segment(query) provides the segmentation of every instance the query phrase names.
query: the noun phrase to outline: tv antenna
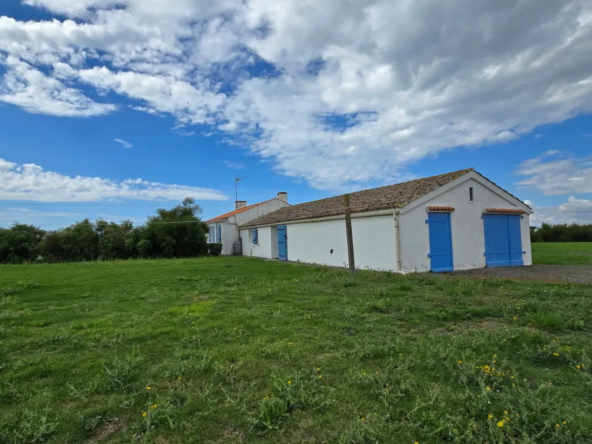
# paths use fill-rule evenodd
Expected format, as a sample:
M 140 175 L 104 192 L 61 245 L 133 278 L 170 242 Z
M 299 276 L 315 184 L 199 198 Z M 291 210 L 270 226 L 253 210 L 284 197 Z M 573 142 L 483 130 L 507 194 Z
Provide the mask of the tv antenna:
M 238 177 L 236 178 L 235 179 L 235 205 L 237 201 L 238 203 L 238 183 L 243 180 L 244 180 L 244 178 L 240 178 Z

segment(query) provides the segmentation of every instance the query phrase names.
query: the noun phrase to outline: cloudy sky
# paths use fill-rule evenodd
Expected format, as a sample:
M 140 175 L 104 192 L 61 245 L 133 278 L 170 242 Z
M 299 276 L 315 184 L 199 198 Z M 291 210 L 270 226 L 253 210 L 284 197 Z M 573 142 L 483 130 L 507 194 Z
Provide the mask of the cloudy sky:
M 534 222 L 592 221 L 592 4 L 591 0 L 347 0 L 324 2 L 305 0 L 174 0 L 115 0 L 1 0 L 0 5 L 0 227 L 16 220 L 52 228 L 86 217 L 141 219 L 158 207 L 169 206 L 191 194 L 201 203 L 206 218 L 233 209 L 235 177 L 243 177 L 239 197 L 252 203 L 273 197 L 277 191 L 287 191 L 292 204 L 338 193 L 472 167 L 535 207 Z

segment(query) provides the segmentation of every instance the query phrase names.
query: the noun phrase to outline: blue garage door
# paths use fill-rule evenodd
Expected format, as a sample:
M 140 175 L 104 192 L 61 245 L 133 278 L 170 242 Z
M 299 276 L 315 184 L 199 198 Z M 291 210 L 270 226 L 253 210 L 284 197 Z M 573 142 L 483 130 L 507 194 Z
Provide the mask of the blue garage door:
M 279 260 L 287 260 L 288 256 L 287 247 L 287 226 L 277 226 L 278 238 L 278 256 Z
M 517 215 L 484 215 L 485 249 L 486 267 L 519 266 L 523 265 L 523 254 L 521 241 L 520 224 L 521 217 Z
M 435 272 L 444 272 L 453 270 L 453 257 L 451 232 L 450 213 L 429 213 L 427 222 L 429 225 L 429 231 L 430 251 L 429 256 L 431 263 L 431 270 Z

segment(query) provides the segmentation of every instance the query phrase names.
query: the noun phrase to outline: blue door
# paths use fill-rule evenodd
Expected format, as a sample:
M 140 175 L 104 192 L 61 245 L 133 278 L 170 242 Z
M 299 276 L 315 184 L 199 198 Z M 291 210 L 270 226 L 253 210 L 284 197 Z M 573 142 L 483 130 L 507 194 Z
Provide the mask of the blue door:
M 516 215 L 484 215 L 485 251 L 486 263 L 486 267 L 519 266 L 523 265 L 522 249 L 520 227 L 520 216 Z
M 287 243 L 287 226 L 277 226 L 278 238 L 278 256 L 279 260 L 288 260 Z
M 435 272 L 444 272 L 453 270 L 453 258 L 450 213 L 429 213 L 427 222 L 429 226 L 429 230 L 430 252 L 428 256 L 431 262 L 431 270 Z

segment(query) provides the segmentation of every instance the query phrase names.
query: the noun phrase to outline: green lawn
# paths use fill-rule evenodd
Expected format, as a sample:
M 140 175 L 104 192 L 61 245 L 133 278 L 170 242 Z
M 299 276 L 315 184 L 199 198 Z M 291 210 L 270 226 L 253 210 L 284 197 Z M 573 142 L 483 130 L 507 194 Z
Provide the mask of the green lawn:
M 532 243 L 533 264 L 539 264 L 574 265 L 592 265 L 592 243 L 575 243 L 577 242 L 569 243 L 556 242 L 556 243 Z
M 212 258 L 191 260 L 139 261 L 0 267 L 0 443 L 42 442 L 71 443 L 89 442 L 224 443 L 252 442 L 417 443 L 584 443 L 592 441 L 592 287 L 425 275 L 399 276 L 388 273 L 359 272 L 353 279 L 345 271 L 241 258 Z

